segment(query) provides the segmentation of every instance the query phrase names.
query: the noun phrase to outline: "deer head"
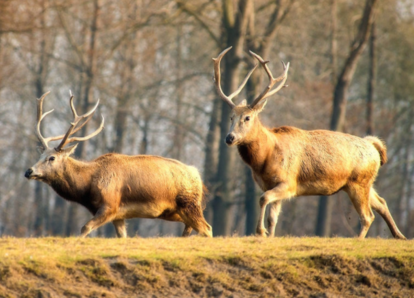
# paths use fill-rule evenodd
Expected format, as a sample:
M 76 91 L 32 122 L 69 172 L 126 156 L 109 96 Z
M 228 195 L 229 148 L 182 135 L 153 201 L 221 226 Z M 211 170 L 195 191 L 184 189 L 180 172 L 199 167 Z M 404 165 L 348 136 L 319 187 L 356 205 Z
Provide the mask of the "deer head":
M 80 116 L 76 112 L 73 101 L 73 96 L 70 92 L 70 106 L 74 119 L 66 133 L 66 134 L 53 137 L 44 138 L 40 131 L 40 125 L 45 116 L 54 111 L 52 110 L 43 114 L 42 110 L 44 98 L 50 93 L 46 92 L 40 99 L 37 99 L 37 116 L 36 135 L 42 146 L 40 147 L 41 155 L 39 161 L 25 172 L 25 177 L 29 179 L 34 179 L 46 182 L 50 181 L 49 177 L 58 174 L 61 169 L 64 168 L 64 162 L 75 150 L 77 145 L 64 148 L 67 144 L 74 142 L 86 141 L 99 133 L 104 127 L 104 119 L 102 116 L 102 123 L 96 131 L 85 137 L 69 137 L 77 132 L 91 119 L 99 104 L 99 99 L 92 110 Z M 51 141 L 56 141 L 61 140 L 58 146 L 54 148 L 50 148 L 48 144 Z
M 233 103 L 232 98 L 239 94 L 247 82 L 252 73 L 256 69 L 257 65 L 249 72 L 244 80 L 237 90 L 228 96 L 223 93 L 220 82 L 221 77 L 220 70 L 220 62 L 223 57 L 231 48 L 231 46 L 220 53 L 217 58 L 213 58 L 214 62 L 214 75 L 215 85 L 220 97 L 229 105 L 232 110 L 231 113 L 231 125 L 230 130 L 226 138 L 226 143 L 230 146 L 240 144 L 251 134 L 254 133 L 254 127 L 257 127 L 256 123 L 259 121 L 257 117 L 267 103 L 267 98 L 278 92 L 281 88 L 285 87 L 285 83 L 287 79 L 287 75 L 289 68 L 289 62 L 286 66 L 282 61 L 284 72 L 280 77 L 274 78 L 270 70 L 266 64 L 270 61 L 265 61 L 258 55 L 250 51 L 249 51 L 252 56 L 256 58 L 261 65 L 265 70 L 269 78 L 269 83 L 263 92 L 255 98 L 251 104 L 247 104 L 247 100 L 243 100 L 240 104 L 236 105 Z M 275 89 L 271 90 L 277 82 L 281 82 Z

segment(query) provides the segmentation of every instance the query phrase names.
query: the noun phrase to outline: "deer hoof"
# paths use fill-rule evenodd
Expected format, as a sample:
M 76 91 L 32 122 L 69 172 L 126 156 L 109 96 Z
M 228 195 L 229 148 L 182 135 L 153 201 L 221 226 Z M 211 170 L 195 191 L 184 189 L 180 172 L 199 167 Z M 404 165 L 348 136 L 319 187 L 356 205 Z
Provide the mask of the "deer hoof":
M 400 233 L 400 234 L 395 235 L 394 238 L 396 239 L 403 240 L 407 240 L 407 239 L 404 235 Z
M 86 237 L 90 232 L 91 229 L 86 226 L 83 226 L 81 230 L 81 233 L 80 238 L 86 238 Z
M 257 228 L 256 233 L 257 236 L 263 237 L 267 237 L 268 233 L 268 231 L 264 228 Z

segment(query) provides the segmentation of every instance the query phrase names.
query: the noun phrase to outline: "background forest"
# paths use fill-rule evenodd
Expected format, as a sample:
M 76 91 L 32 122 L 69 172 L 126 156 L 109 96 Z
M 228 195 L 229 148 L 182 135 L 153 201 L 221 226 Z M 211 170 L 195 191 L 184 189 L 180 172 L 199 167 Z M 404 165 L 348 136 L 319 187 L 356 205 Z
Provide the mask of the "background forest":
M 271 62 L 270 66 L 275 76 L 282 73 L 281 60 L 291 63 L 287 87 L 269 100 L 261 119 L 268 126 L 292 125 L 305 129 L 334 129 L 361 136 L 373 133 L 386 141 L 389 162 L 381 168 L 375 189 L 387 200 L 390 210 L 402 232 L 411 239 L 414 235 L 414 6 L 411 0 L 368 1 L 346 0 L 315 1 L 293 0 L 64 0 L 0 0 L 0 178 L 0 234 L 21 237 L 53 235 L 78 235 L 81 227 L 91 216 L 83 207 L 65 201 L 45 184 L 24 179 L 24 171 L 38 160 L 37 141 L 34 131 L 36 120 L 36 99 L 49 89 L 52 93 L 46 98 L 44 110 L 56 109 L 41 125 L 45 136 L 57 135 L 66 131 L 72 116 L 69 107 L 69 89 L 74 93 L 79 113 L 89 110 L 99 97 L 101 101 L 98 113 L 105 116 L 105 130 L 95 138 L 78 146 L 76 158 L 91 160 L 107 152 L 159 155 L 178 159 L 199 169 L 209 190 L 209 203 L 205 212 L 207 221 L 212 224 L 214 235 L 248 235 L 254 233 L 260 191 L 251 178 L 250 170 L 242 163 L 235 148 L 226 147 L 224 137 L 229 127 L 229 109 L 216 94 L 213 83 L 213 58 L 230 45 L 234 47 L 223 60 L 222 79 L 224 91 L 229 94 L 255 63 L 248 53 L 249 48 Z M 311 235 L 353 237 L 357 234 L 359 222 L 357 214 L 344 192 L 328 198 L 308 197 L 285 201 L 276 231 L 277 235 Z M 128 220 L 128 236 L 181 235 L 183 224 L 147 219 Z M 257 69 L 237 103 L 244 98 L 250 99 L 262 91 L 266 82 L 263 70 Z M 377 215 L 368 235 L 386 237 L 391 236 L 384 221 Z M 94 232 L 95 236 L 114 236 L 113 225 L 107 225 Z M 83 134 L 93 131 L 101 119 L 96 115 L 85 128 Z

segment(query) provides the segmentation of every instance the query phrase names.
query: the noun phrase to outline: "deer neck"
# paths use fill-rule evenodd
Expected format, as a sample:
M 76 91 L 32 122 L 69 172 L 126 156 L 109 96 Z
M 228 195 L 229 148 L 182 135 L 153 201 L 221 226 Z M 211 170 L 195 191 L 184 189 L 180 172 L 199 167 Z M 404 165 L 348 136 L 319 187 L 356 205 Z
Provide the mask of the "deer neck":
M 248 164 L 254 171 L 260 171 L 265 164 L 270 152 L 272 151 L 274 140 L 270 132 L 267 128 L 263 126 L 259 119 L 256 119 L 257 123 L 253 126 L 249 133 L 245 138 L 244 141 L 237 146 L 240 155 L 244 162 Z
M 85 162 L 76 160 L 72 158 L 68 157 L 64 163 L 62 169 L 54 175 L 53 179 L 50 179 L 50 184 L 53 189 L 62 197 L 67 200 L 77 202 L 83 205 L 83 198 L 88 195 L 90 191 L 90 187 L 92 178 L 95 167 L 93 163 L 89 162 Z

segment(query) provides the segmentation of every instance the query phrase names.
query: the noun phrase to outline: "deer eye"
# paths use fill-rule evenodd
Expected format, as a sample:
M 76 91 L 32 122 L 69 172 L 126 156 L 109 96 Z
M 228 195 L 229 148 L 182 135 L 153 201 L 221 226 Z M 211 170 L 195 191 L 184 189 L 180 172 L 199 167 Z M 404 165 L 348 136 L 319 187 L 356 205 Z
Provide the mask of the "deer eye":
M 246 116 L 245 119 L 245 121 L 250 121 L 250 116 Z
M 50 156 L 48 160 L 50 161 L 54 161 L 55 160 L 55 156 L 51 156 L 51 158 Z

